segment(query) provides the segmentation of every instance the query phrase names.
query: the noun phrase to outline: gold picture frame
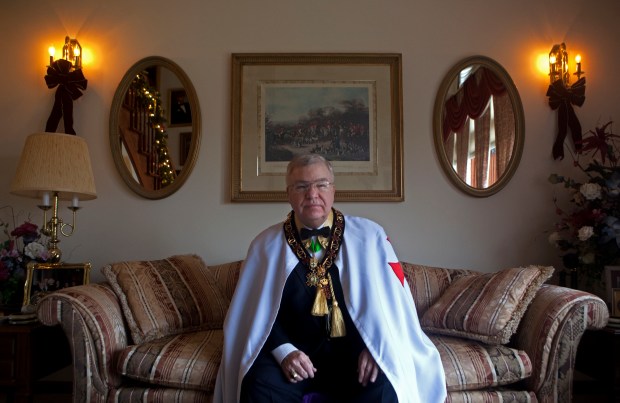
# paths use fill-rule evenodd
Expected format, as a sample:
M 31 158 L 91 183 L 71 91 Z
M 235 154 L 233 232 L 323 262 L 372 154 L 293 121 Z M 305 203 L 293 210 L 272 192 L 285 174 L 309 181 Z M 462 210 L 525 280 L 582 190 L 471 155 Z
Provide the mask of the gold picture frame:
M 236 202 L 278 202 L 287 200 L 284 180 L 286 164 L 297 153 L 314 152 L 322 154 L 332 162 L 336 176 L 336 201 L 403 201 L 402 112 L 402 80 L 401 53 L 351 53 L 341 54 L 319 53 L 232 53 L 232 116 L 231 201 Z
M 23 306 L 36 306 L 42 297 L 54 291 L 73 286 L 89 284 L 91 263 L 45 263 L 29 262 L 27 266 L 27 274 L 24 286 L 24 293 Z

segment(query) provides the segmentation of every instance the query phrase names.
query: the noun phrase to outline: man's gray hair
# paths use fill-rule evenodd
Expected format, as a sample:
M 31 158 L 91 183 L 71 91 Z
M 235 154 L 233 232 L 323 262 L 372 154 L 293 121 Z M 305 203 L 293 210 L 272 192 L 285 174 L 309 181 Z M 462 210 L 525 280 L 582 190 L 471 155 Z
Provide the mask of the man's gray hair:
M 297 168 L 313 165 L 319 163 L 324 165 L 328 169 L 330 176 L 330 181 L 334 181 L 335 175 L 334 177 L 333 167 L 330 161 L 318 154 L 299 154 L 294 157 L 288 164 L 287 169 L 287 184 L 288 182 L 288 178 L 293 170 Z

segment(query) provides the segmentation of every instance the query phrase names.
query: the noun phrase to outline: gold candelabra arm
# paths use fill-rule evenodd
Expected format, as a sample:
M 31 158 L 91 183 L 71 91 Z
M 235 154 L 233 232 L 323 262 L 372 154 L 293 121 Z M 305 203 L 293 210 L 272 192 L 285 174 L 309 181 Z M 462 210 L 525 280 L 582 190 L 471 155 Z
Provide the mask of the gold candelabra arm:
M 49 262 L 54 263 L 60 262 L 62 253 L 57 243 L 60 243 L 59 234 L 68 237 L 72 235 L 75 229 L 76 217 L 76 213 L 79 207 L 75 206 L 70 206 L 69 208 L 72 212 L 72 224 L 64 223 L 62 219 L 58 215 L 58 209 L 59 201 L 58 192 L 54 192 L 52 206 L 42 205 L 38 207 L 44 211 L 43 224 L 41 231 L 43 234 L 49 237 L 48 242 L 48 249 L 50 256 Z M 47 210 L 52 209 L 52 215 L 48 222 L 47 217 Z
M 81 207 L 73 206 L 69 206 L 68 209 L 72 211 L 72 222 L 71 224 L 65 223 L 61 225 L 61 232 L 63 236 L 68 237 L 72 235 L 75 230 L 76 226 L 76 213 L 80 208 Z M 65 228 L 67 228 L 71 231 L 65 232 Z

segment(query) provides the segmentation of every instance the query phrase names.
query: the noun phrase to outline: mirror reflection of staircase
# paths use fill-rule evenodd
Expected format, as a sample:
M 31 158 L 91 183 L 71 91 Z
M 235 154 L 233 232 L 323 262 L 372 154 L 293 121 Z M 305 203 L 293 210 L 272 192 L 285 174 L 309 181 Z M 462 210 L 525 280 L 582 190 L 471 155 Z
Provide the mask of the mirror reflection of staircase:
M 127 93 L 121 109 L 119 120 L 119 127 L 120 139 L 126 165 L 136 181 L 146 190 L 159 190 L 162 186 L 162 180 L 158 168 L 160 163 L 159 158 L 157 139 L 157 130 L 150 121 L 150 107 L 141 104 L 134 88 L 130 88 Z M 171 171 L 176 174 L 176 170 L 172 167 Z

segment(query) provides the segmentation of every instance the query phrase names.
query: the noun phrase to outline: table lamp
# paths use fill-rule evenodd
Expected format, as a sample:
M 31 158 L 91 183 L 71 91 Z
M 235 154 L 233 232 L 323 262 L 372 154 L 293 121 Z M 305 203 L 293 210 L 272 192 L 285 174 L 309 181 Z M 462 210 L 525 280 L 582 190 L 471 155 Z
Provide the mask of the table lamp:
M 44 212 L 42 233 L 49 237 L 48 246 L 51 263 L 59 263 L 61 258 L 61 252 L 58 246 L 60 233 L 66 237 L 71 236 L 75 230 L 76 214 L 80 200 L 91 200 L 97 198 L 89 153 L 86 141 L 75 135 L 45 132 L 32 134 L 27 138 L 10 190 L 12 194 L 35 198 L 39 198 L 43 201 L 39 206 Z M 72 224 L 66 223 L 58 216 L 59 199 L 71 201 L 69 208 L 72 212 Z M 52 209 L 52 217 L 47 221 L 47 213 L 48 209 Z

